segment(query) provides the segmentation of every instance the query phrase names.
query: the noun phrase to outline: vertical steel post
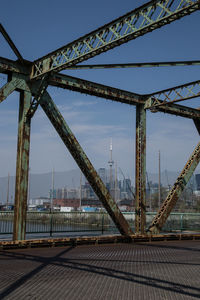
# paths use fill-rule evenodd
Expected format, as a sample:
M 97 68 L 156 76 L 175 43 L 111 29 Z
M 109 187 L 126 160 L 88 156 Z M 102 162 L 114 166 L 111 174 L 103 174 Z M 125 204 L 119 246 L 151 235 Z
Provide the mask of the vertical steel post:
M 143 104 L 138 104 L 136 107 L 136 160 L 135 183 L 135 194 L 136 198 L 135 217 L 135 234 L 145 234 L 146 218 L 146 112 Z
M 31 93 L 25 91 L 21 91 L 20 94 L 19 118 L 18 125 L 18 139 L 17 154 L 16 173 L 15 196 L 14 224 L 13 229 L 13 240 L 25 240 L 26 224 L 27 199 L 28 191 L 28 184 L 29 162 L 30 136 L 30 118 L 26 118 L 26 114 L 30 106 L 31 100 Z

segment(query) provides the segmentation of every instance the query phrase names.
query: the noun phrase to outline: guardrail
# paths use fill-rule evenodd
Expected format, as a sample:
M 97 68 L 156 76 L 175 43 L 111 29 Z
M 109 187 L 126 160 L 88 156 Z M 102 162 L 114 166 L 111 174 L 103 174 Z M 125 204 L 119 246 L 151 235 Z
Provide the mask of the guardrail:
M 118 233 L 118 232 L 111 219 L 109 215 L 105 212 L 33 212 L 27 212 L 26 229 L 26 234 L 47 234 L 51 236 L 54 234 L 63 233 L 79 233 L 90 232 L 92 233 L 97 232 L 100 234 L 109 233 Z M 164 227 L 163 226 L 163 231 L 169 232 L 178 231 L 200 231 L 200 213 L 171 213 Z M 6 211 L 0 211 L 0 235 L 12 234 L 13 230 L 13 226 L 14 212 Z M 123 213 L 133 229 L 134 230 L 135 213 Z M 154 212 L 149 212 L 146 214 L 147 220 L 147 227 L 151 222 L 156 213 Z

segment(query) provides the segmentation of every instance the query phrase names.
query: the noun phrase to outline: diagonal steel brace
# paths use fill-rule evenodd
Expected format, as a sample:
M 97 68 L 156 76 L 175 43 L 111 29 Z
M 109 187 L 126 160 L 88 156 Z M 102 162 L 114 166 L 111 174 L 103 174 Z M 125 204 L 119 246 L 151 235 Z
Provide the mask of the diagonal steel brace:
M 167 197 L 164 201 L 160 209 L 149 227 L 148 231 L 152 233 L 159 233 L 166 221 L 171 212 L 184 189 L 190 179 L 200 160 L 200 141 L 197 145 L 188 161 L 173 186 Z
M 46 91 L 46 90 L 48 86 L 48 79 L 49 75 L 45 75 L 40 81 L 40 84 L 35 96 L 31 102 L 29 109 L 27 112 L 26 117 L 28 118 L 32 118 L 34 115 L 40 103 L 42 97 Z
M 122 235 L 130 236 L 133 233 L 128 222 L 126 220 L 115 202 L 110 195 L 103 182 L 86 155 L 67 124 L 56 106 L 47 91 L 43 96 L 40 104 L 49 119 L 61 138 L 80 168 L 98 197 L 102 203 L 112 219 L 118 229 Z
M 20 87 L 21 80 L 18 78 L 13 77 L 13 79 L 5 84 L 0 90 L 0 103 L 4 101 L 19 85 Z

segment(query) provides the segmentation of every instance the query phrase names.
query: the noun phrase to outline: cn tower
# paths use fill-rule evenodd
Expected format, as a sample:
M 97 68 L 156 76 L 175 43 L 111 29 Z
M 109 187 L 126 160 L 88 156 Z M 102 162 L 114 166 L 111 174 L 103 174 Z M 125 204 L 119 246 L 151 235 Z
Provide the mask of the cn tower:
M 112 137 L 110 140 L 110 160 L 108 162 L 110 169 L 110 192 L 113 187 L 113 168 L 114 162 L 112 158 Z

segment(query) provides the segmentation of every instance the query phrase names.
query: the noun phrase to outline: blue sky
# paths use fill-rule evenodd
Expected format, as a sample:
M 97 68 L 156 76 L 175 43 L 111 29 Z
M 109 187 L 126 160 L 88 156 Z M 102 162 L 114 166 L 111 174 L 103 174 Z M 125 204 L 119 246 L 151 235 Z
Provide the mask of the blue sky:
M 29 1 L 21 0 L 15 1 L 5 0 L 1 2 L 0 19 L 2 23 L 25 59 L 34 60 L 60 47 L 143 4 L 148 1 L 124 1 L 112 0 L 93 1 L 89 0 L 82 1 L 48 0 L 42 0 Z M 70 127 L 93 164 L 95 168 L 108 167 L 110 136 L 113 140 L 113 158 L 126 175 L 133 178 L 135 162 L 135 107 L 69 91 L 64 91 L 55 87 L 47 89 L 63 114 Z M 182 60 L 198 60 L 200 44 L 199 37 L 200 11 L 184 18 L 137 39 L 91 59 L 83 63 L 115 63 Z M 158 151 L 161 150 L 161 168 L 173 171 L 180 171 L 191 154 L 199 139 L 198 134 L 192 121 L 178 117 L 159 113 L 154 114 L 147 112 L 147 172 L 157 172 L 158 166 Z M 143 94 L 168 88 L 195 80 L 199 80 L 199 67 L 179 67 L 97 70 L 65 71 L 63 73 L 119 88 Z M 63 171 L 78 168 L 41 109 L 39 108 L 32 121 L 30 163 L 31 173 L 38 173 L 48 172 L 54 167 L 56 171 Z M 0 106 L 0 176 L 6 176 L 8 172 L 15 174 L 16 143 L 17 137 L 18 93 L 13 93 Z M 11 51 L 2 37 L 0 35 L 0 56 L 16 60 L 15 56 Z M 198 107 L 199 98 L 181 104 Z M 6 84 L 4 76 L 0 73 L 0 85 Z

